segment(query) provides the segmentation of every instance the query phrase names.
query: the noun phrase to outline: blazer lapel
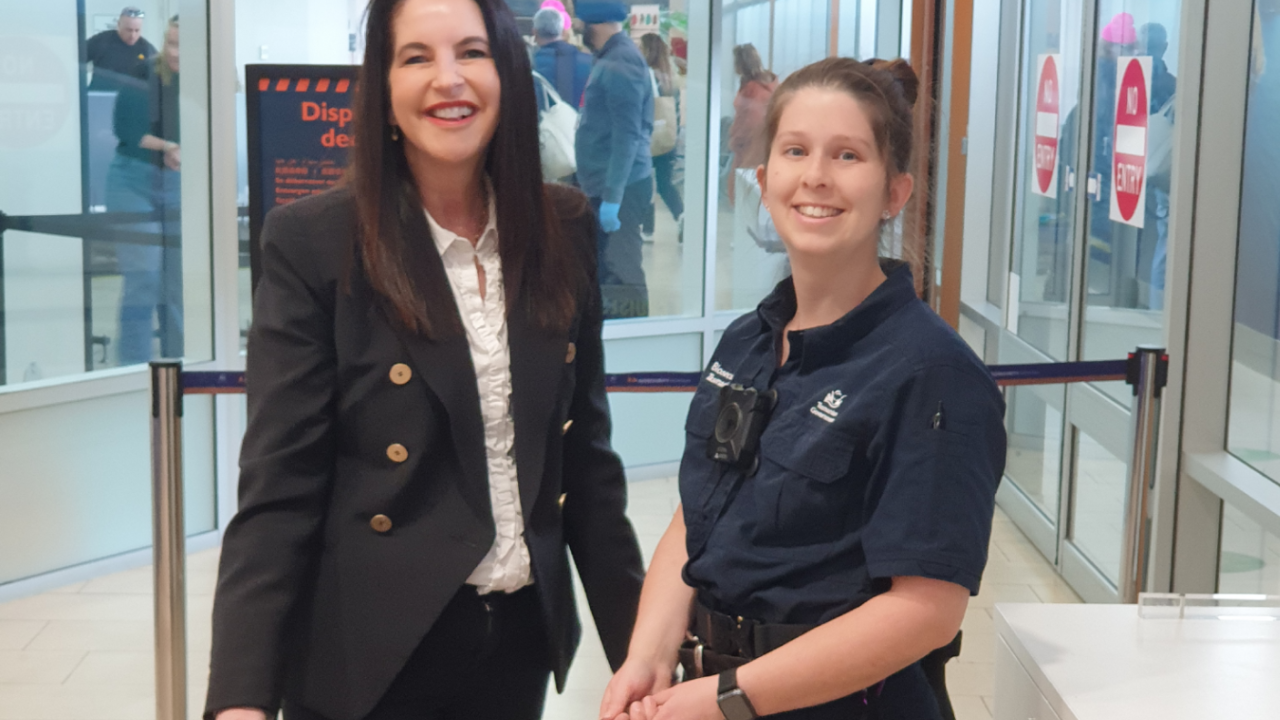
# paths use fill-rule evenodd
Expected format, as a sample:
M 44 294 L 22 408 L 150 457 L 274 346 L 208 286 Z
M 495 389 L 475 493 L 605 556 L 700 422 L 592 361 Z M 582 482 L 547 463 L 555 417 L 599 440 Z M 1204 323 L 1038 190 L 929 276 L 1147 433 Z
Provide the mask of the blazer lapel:
M 515 430 L 515 453 L 522 510 L 527 522 L 531 514 L 543 479 L 547 445 L 550 438 L 550 420 L 561 384 L 560 380 L 567 356 L 568 338 L 565 334 L 549 332 L 536 328 L 521 307 L 509 312 L 508 327 L 512 382 L 512 408 Z
M 483 420 L 481 415 L 476 377 L 466 335 L 454 335 L 434 340 L 406 330 L 399 322 L 389 319 L 407 350 L 417 370 L 445 408 L 452 437 L 465 478 L 461 492 L 480 518 L 492 519 L 492 506 L 490 500 Z M 448 298 L 447 306 L 458 312 L 442 261 L 431 237 L 423 213 L 409 213 L 405 227 L 411 270 L 423 281 L 421 286 L 427 294 L 442 291 Z

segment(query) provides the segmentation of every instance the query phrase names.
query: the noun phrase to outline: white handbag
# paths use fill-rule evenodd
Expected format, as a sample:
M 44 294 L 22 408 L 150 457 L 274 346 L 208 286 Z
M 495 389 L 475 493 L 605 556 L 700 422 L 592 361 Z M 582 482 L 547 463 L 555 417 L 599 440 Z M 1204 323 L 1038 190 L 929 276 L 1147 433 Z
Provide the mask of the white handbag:
M 550 181 L 562 179 L 576 172 L 575 135 L 578 122 L 578 112 L 560 97 L 556 91 L 554 85 L 539 73 L 533 72 L 534 80 L 540 83 L 548 103 L 547 107 L 542 110 L 539 121 L 539 133 L 541 161 L 544 179 Z

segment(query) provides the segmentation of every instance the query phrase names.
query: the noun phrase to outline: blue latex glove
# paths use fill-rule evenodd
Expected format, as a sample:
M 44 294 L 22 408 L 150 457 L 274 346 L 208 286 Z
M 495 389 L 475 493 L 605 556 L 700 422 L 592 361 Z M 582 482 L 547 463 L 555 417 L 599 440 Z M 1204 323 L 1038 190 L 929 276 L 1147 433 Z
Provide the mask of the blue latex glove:
M 602 229 L 607 233 L 611 233 L 620 229 L 621 223 L 618 216 L 620 208 L 620 203 L 602 202 L 599 211 L 599 219 Z

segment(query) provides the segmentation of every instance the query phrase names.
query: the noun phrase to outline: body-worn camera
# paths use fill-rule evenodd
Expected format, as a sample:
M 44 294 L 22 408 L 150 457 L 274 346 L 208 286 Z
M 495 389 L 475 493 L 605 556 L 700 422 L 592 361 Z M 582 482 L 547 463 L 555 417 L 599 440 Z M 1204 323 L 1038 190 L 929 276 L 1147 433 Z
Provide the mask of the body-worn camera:
M 759 464 L 759 441 L 777 401 L 777 393 L 774 389 L 764 390 L 745 388 L 739 384 L 731 384 L 720 389 L 718 411 L 713 435 L 708 440 L 707 457 L 743 470 L 748 474 L 754 474 Z

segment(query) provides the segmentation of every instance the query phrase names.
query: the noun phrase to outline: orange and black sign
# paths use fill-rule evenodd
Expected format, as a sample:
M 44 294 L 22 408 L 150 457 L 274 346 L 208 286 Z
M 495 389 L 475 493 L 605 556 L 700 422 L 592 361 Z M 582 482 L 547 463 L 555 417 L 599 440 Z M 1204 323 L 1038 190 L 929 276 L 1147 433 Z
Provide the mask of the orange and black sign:
M 258 252 L 259 238 L 264 218 L 272 208 L 329 189 L 340 180 L 347 163 L 347 153 L 352 144 L 352 103 L 357 66 L 287 65 L 247 65 L 246 69 L 250 240 L 250 253 L 254 288 L 259 275 Z

